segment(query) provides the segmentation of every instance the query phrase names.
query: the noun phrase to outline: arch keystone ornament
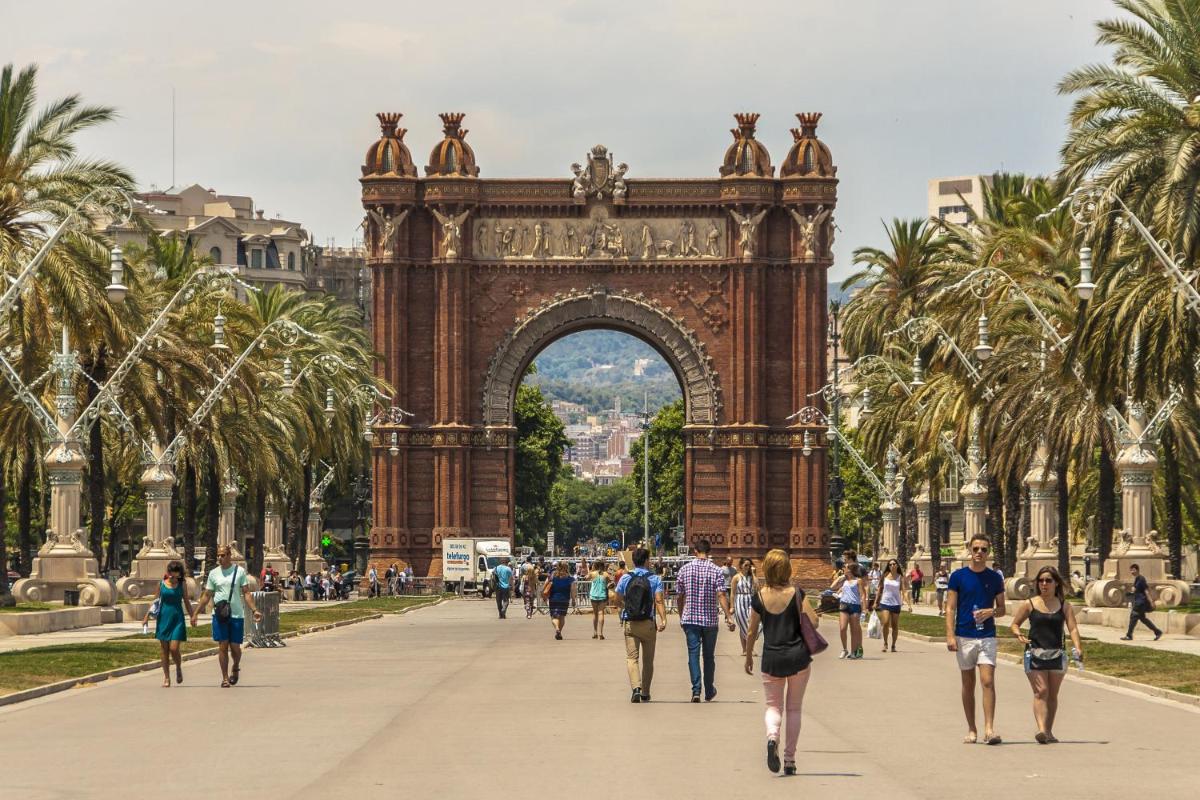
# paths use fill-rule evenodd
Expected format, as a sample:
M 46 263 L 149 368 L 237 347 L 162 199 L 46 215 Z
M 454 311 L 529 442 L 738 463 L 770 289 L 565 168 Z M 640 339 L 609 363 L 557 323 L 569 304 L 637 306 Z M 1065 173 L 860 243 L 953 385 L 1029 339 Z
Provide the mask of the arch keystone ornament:
M 382 420 L 373 430 L 371 562 L 381 570 L 395 562 L 420 574 L 441 575 L 441 544 L 448 537 L 515 538 L 516 457 L 515 394 L 527 367 L 543 348 L 569 333 L 598 328 L 627 332 L 650 344 L 671 364 L 685 399 L 684 545 L 704 537 L 714 544 L 714 556 L 761 556 L 773 546 L 788 550 L 803 579 L 824 580 L 828 570 L 825 449 L 802 455 L 804 435 L 786 419 L 825 383 L 826 292 L 837 184 L 830 154 L 805 116 L 803 139 L 820 157 L 817 170 L 797 155 L 777 179 L 765 146 L 756 139 L 757 113 L 738 114 L 733 144 L 715 175 L 692 179 L 634 179 L 606 146 L 580 147 L 587 158 L 554 178 L 483 180 L 460 113 L 443 115 L 444 138 L 434 146 L 424 177 L 416 176 L 396 112 L 380 117 L 382 136 L 369 151 L 360 179 L 372 293 L 377 374 L 397 389 L 390 402 L 414 416 Z

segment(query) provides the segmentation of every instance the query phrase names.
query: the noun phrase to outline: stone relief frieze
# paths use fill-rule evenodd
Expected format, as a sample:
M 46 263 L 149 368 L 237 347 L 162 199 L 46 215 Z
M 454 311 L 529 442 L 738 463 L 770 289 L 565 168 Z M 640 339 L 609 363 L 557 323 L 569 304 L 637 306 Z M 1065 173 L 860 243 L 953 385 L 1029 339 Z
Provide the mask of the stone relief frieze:
M 473 226 L 473 258 L 480 259 L 515 260 L 556 260 L 623 259 L 631 261 L 676 260 L 717 260 L 725 257 L 725 222 L 718 218 L 610 219 L 599 207 L 590 218 L 581 219 L 480 218 Z

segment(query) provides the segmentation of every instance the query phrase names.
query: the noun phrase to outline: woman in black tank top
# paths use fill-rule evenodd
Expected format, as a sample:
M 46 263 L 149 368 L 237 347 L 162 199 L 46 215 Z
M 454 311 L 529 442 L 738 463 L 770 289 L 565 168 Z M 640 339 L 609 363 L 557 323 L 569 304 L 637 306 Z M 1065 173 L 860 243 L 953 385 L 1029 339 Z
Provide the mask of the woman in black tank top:
M 1059 690 L 1066 673 L 1067 654 L 1064 648 L 1064 628 L 1069 630 L 1072 641 L 1074 659 L 1082 665 L 1082 645 L 1072 606 L 1065 601 L 1064 582 L 1054 567 L 1046 566 L 1040 569 L 1035 580 L 1037 592 L 1034 597 L 1016 608 L 1011 626 L 1012 632 L 1026 647 L 1024 662 L 1025 670 L 1034 694 L 1033 709 L 1038 731 L 1035 737 L 1040 744 L 1054 743 L 1053 726 L 1057 710 Z M 1021 626 L 1026 620 L 1030 621 L 1028 636 L 1021 631 Z

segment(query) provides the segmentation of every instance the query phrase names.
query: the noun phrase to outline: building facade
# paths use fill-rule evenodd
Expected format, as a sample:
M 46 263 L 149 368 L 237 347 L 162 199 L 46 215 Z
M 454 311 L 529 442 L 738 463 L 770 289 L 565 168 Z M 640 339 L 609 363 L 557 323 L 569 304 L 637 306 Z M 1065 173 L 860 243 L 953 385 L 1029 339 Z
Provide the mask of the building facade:
M 373 563 L 409 562 L 418 573 L 441 574 L 441 544 L 446 537 L 514 536 L 515 454 L 514 397 L 527 366 L 546 345 L 572 332 L 600 327 L 635 334 L 658 350 L 676 373 L 685 395 L 685 538 L 711 540 L 716 556 L 761 555 L 774 546 L 788 550 L 799 575 L 810 580 L 827 579 L 829 542 L 825 511 L 826 465 L 820 429 L 788 417 L 825 383 L 826 289 L 837 181 L 830 151 L 815 135 L 820 114 L 803 114 L 777 178 L 767 150 L 755 137 L 758 114 L 741 114 L 717 175 L 693 179 L 636 179 L 599 144 L 564 178 L 482 179 L 459 114 L 443 114 L 444 138 L 434 146 L 422 178 L 404 141 L 398 114 L 379 114 L 382 135 L 368 150 L 361 176 L 368 263 L 373 272 L 373 330 L 380 376 L 397 388 L 396 404 L 415 416 L 395 414 L 375 428 Z
M 961 225 L 966 224 L 972 216 L 978 218 L 983 216 L 983 185 L 990 185 L 991 180 L 990 176 L 978 175 L 963 176 L 932 179 L 928 181 L 927 194 L 927 212 L 929 217 Z

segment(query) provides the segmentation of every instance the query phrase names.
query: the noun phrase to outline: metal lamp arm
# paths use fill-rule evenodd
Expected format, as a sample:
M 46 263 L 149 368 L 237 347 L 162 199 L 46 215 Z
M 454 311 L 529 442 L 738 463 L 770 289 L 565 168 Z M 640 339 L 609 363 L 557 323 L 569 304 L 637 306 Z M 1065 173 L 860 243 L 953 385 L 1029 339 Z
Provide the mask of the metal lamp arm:
M 0 316 L 6 315 L 15 304 L 26 283 L 37 270 L 58 241 L 76 215 L 93 196 L 99 193 L 110 194 L 117 193 L 132 215 L 132 201 L 124 191 L 106 187 L 90 190 L 64 218 L 42 245 L 32 259 L 16 277 L 11 279 L 11 283 L 0 299 Z
M 203 269 L 192 273 L 144 332 L 101 388 L 96 396 L 77 418 L 68 435 L 77 435 L 82 431 L 88 429 L 100 413 L 103 406 L 114 394 L 116 389 L 134 367 L 141 356 L 149 347 L 159 332 L 167 325 L 171 313 L 181 302 L 189 300 L 193 297 L 196 288 L 195 284 L 231 274 L 231 270 L 227 269 Z
M 44 431 L 48 439 L 52 440 L 59 439 L 61 435 L 54 418 L 42 403 L 24 383 L 10 362 L 0 352 L 0 366 L 3 372 L 4 378 L 8 381 L 17 397 L 30 411 Z
M 244 350 L 208 393 L 204 401 L 200 404 L 164 451 L 162 461 L 173 465 L 178 455 L 178 451 L 185 440 L 187 432 L 200 424 L 216 405 L 225 389 L 229 386 L 237 372 L 253 352 L 257 349 L 267 336 L 277 328 L 281 328 L 316 339 L 318 337 L 291 320 L 281 318 L 268 323 Z
M 307 365 L 299 371 L 293 379 L 291 385 L 296 386 L 302 378 L 316 366 L 320 366 L 324 369 L 328 363 L 331 362 L 347 370 L 351 369 L 350 365 L 334 353 L 322 353 L 311 359 Z
M 1128 218 L 1135 229 L 1147 244 L 1168 275 L 1175 283 L 1178 289 L 1182 290 L 1187 296 L 1187 306 L 1195 313 L 1200 314 L 1200 294 L 1187 278 L 1178 265 L 1165 251 L 1159 242 L 1116 193 L 1110 195 Z
M 858 451 L 841 432 L 838 428 L 832 426 L 830 419 L 819 409 L 812 406 L 807 406 L 789 417 L 789 419 L 799 419 L 802 423 L 816 421 L 826 426 L 828 430 L 833 432 L 837 439 L 845 448 L 867 479 L 883 500 L 890 500 L 892 496 Z
M 335 471 L 333 465 L 327 465 L 327 471 L 320 481 L 313 487 L 310 493 L 309 500 L 310 507 L 322 501 L 324 492 L 332 480 Z

